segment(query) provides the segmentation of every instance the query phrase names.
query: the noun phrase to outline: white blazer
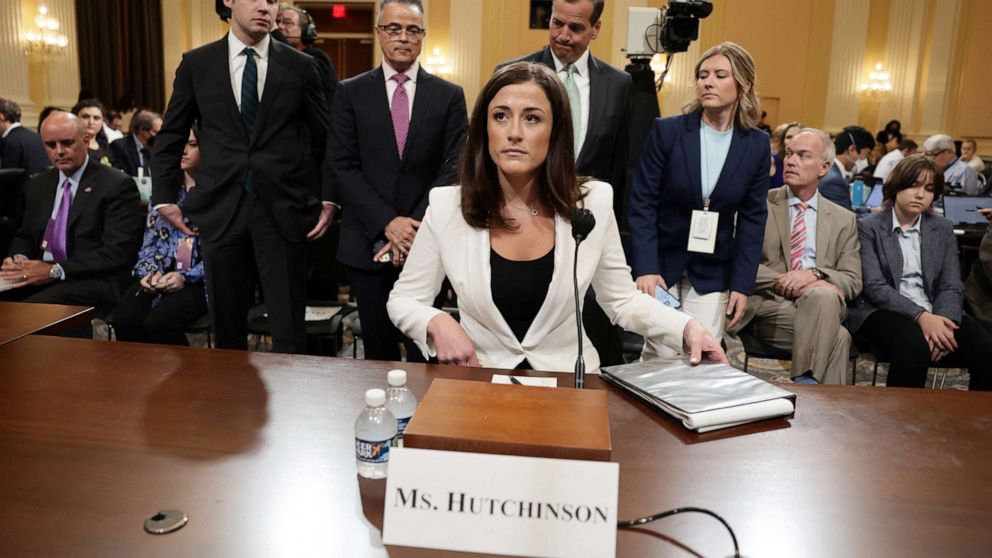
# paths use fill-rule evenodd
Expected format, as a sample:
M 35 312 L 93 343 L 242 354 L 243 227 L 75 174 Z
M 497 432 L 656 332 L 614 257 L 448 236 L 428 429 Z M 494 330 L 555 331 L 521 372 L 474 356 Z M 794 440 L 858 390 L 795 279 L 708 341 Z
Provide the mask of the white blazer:
M 559 216 L 555 218 L 554 270 L 546 298 L 522 341 L 518 341 L 492 300 L 489 230 L 472 228 L 463 218 L 460 207 L 460 186 L 450 186 L 431 189 L 428 209 L 417 234 L 403 270 L 390 295 L 387 307 L 390 318 L 400 331 L 415 341 L 426 357 L 436 356 L 433 345 L 427 337 L 427 325 L 441 310 L 431 307 L 446 275 L 457 294 L 461 325 L 471 339 L 483 367 L 512 369 L 526 358 L 535 370 L 573 372 L 576 358 L 576 328 L 573 291 L 573 268 L 575 248 L 570 223 Z M 638 291 L 626 263 L 614 214 L 612 187 L 607 183 L 592 181 L 583 186 L 588 191 L 583 203 L 595 216 L 596 226 L 579 248 L 578 279 L 581 302 L 590 285 L 594 288 L 598 302 L 613 323 L 682 352 L 683 331 L 691 316 L 665 306 L 652 297 Z M 598 373 L 600 362 L 597 352 L 588 338 L 583 338 L 584 359 L 590 371 Z

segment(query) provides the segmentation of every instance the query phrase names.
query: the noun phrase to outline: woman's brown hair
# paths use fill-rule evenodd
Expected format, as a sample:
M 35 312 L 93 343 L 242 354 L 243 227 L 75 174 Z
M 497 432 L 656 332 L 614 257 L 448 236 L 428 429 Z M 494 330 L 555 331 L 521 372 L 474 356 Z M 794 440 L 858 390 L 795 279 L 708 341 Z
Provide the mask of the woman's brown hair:
M 512 231 L 517 226 L 502 215 L 503 195 L 499 183 L 496 166 L 489 153 L 488 129 L 489 105 L 500 90 L 509 85 L 534 82 L 543 90 L 551 105 L 552 127 L 547 157 L 539 172 L 539 197 L 542 203 L 564 218 L 570 219 L 582 195 L 578 186 L 586 180 L 577 178 L 574 159 L 573 130 L 568 97 L 563 85 L 553 71 L 540 64 L 525 62 L 519 62 L 505 66 L 497 71 L 481 91 L 471 114 L 467 135 L 460 161 L 459 178 L 461 186 L 461 210 L 466 223 L 475 228 L 501 228 Z
M 938 199 L 944 192 L 945 186 L 943 173 L 933 161 L 923 155 L 911 155 L 899 161 L 884 183 L 883 190 L 883 199 L 894 201 L 898 192 L 907 189 L 914 187 L 921 172 L 926 172 L 932 175 L 934 200 Z

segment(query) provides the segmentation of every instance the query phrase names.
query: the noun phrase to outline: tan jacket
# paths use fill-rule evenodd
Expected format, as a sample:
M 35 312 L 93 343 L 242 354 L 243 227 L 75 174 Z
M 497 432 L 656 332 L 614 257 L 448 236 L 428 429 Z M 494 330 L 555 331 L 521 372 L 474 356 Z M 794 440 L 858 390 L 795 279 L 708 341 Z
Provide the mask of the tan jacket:
M 820 196 L 818 203 L 816 231 L 816 267 L 827 275 L 827 281 L 838 287 L 847 301 L 853 301 L 861 291 L 862 283 L 859 237 L 855 214 Z M 748 309 L 739 327 L 744 326 L 753 318 L 758 298 L 782 298 L 771 291 L 776 277 L 788 271 L 791 224 L 786 186 L 770 190 L 768 197 L 768 219 L 766 224 L 761 259 L 758 268 L 754 295 L 749 300 Z

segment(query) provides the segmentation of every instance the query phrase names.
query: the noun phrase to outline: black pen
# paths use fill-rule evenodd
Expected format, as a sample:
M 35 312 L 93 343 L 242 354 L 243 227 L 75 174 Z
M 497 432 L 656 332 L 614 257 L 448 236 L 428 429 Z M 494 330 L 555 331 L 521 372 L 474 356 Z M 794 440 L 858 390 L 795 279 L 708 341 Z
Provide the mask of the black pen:
M 516 378 L 517 377 L 511 375 L 509 377 L 512 384 L 521 385 L 523 385 L 523 383 Z

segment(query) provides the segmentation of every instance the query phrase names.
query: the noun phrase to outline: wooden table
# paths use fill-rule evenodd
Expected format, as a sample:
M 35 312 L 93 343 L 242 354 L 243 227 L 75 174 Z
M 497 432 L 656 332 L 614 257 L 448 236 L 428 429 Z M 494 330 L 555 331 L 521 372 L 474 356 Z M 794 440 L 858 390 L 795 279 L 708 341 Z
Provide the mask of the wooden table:
M 65 332 L 84 325 L 91 319 L 94 309 L 90 307 L 11 302 L 0 302 L 0 346 L 30 334 L 56 334 Z
M 432 551 L 380 546 L 383 481 L 358 480 L 353 459 L 353 427 L 366 388 L 385 385 L 387 363 L 92 341 L 32 336 L 0 347 L 0 554 L 7 556 L 428 557 L 453 555 Z M 693 434 L 590 375 L 588 387 L 608 390 L 615 461 L 620 462 L 620 517 L 625 519 L 688 505 L 710 508 L 725 517 L 735 530 L 746 557 L 988 556 L 992 546 L 992 486 L 988 479 L 992 457 L 992 394 L 834 386 L 794 386 L 799 396 L 796 416 L 703 435 Z M 688 513 L 618 535 L 618 556 L 730 556 L 730 539 L 715 519 Z M 422 395 L 433 377 L 489 379 L 488 371 L 407 364 L 412 391 Z M 154 536 L 142 531 L 143 520 L 160 509 L 182 508 L 190 517 L 189 525 L 170 535 Z

